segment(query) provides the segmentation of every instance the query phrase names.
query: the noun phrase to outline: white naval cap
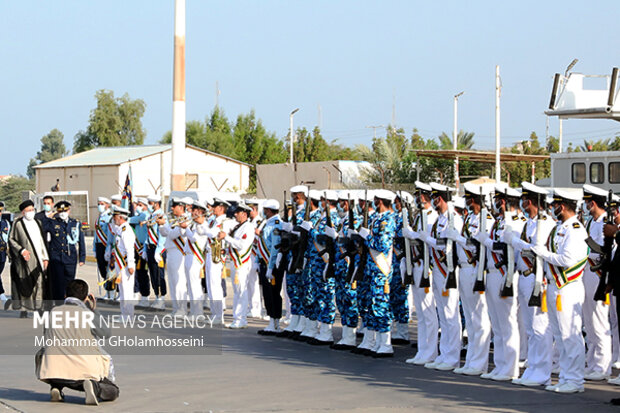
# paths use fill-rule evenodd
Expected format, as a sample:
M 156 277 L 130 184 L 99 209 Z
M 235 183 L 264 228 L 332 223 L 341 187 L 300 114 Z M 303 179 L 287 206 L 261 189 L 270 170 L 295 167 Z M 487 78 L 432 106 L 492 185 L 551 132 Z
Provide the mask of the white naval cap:
M 311 199 L 319 201 L 323 195 L 323 193 L 317 190 L 316 190 L 313 189 L 308 191 L 308 197 Z
M 385 189 L 374 190 L 374 197 L 377 198 L 384 200 L 388 200 L 389 202 L 393 202 L 396 196 L 397 195 L 393 192 Z
M 178 204 L 185 204 L 185 200 L 183 198 L 179 197 L 172 197 L 171 201 L 173 205 Z
M 109 204 L 111 203 L 110 199 L 106 197 L 98 197 L 97 201 L 99 202 L 103 202 Z
M 207 208 L 206 204 L 204 201 L 200 200 L 194 200 L 191 205 L 194 207 L 200 208 L 206 210 Z
M 470 195 L 475 196 L 480 196 L 480 195 L 484 196 L 488 195 L 488 188 L 482 185 L 474 184 L 470 182 L 468 182 L 463 185 L 465 193 L 466 196 Z
M 339 191 L 338 192 L 338 200 L 348 200 L 351 195 L 351 192 L 346 190 L 341 190 Z
M 278 201 L 274 199 L 267 199 L 263 204 L 263 209 L 269 209 L 277 211 L 280 209 L 280 205 Z
M 230 207 L 230 203 L 220 198 L 216 197 L 213 198 L 213 203 L 212 203 L 214 207 L 220 205 L 227 206 L 225 207 Z
M 139 197 L 137 198 L 136 199 L 136 203 L 142 203 L 140 204 L 148 205 L 148 201 L 147 198 L 143 197 Z
M 495 193 L 496 197 L 498 195 L 512 197 L 519 198 L 522 194 L 517 190 L 513 188 L 512 188 L 505 184 L 496 184 L 495 187 Z
M 253 197 L 254 198 L 249 198 L 245 200 L 245 203 L 248 205 L 259 205 L 259 201 L 258 199 Z
M 252 208 L 246 204 L 242 202 L 241 202 L 237 204 L 234 211 L 235 213 L 240 211 L 251 212 L 252 210 Z
M 182 202 L 186 205 L 192 205 L 194 201 L 195 200 L 191 197 L 187 196 L 182 198 Z
M 122 195 L 120 194 L 115 194 L 110 197 L 110 199 L 113 201 L 122 201 Z
M 326 200 L 331 201 L 338 201 L 338 194 L 336 191 L 332 190 L 326 190 L 328 191 L 323 191 L 323 196 Z
M 430 186 L 432 193 L 445 192 L 447 193 L 451 191 L 451 190 L 452 189 L 445 185 L 433 182 L 429 184 L 431 185 Z
M 128 209 L 117 206 L 113 206 L 112 209 L 112 214 L 114 215 L 118 215 L 122 216 L 127 217 L 129 216 L 130 212 Z
M 155 194 L 148 197 L 147 200 L 150 202 L 161 202 L 161 196 Z
M 413 200 L 413 196 L 408 192 L 404 191 L 400 191 L 396 193 L 396 197 L 400 199 L 401 201 L 407 203 L 411 203 Z
M 571 190 L 555 188 L 553 190 L 553 202 L 573 201 L 574 202 L 580 201 L 583 197 L 581 189 L 575 190 Z
M 415 181 L 415 185 L 416 189 L 420 190 L 424 192 L 431 193 L 432 191 L 432 187 L 428 184 L 424 183 L 420 181 Z
M 608 196 L 608 191 L 604 191 L 606 190 L 590 185 L 587 184 L 583 185 L 583 199 L 585 200 L 589 200 L 593 198 L 594 197 L 604 197 L 606 200 Z
M 302 193 L 307 196 L 309 191 L 307 186 L 303 185 L 297 185 L 290 188 L 290 190 L 291 194 L 298 193 Z
M 459 196 L 455 196 L 452 200 L 454 206 L 461 209 L 465 209 L 466 207 L 465 198 Z
M 521 183 L 521 195 L 524 196 L 528 196 L 532 194 L 536 195 L 547 196 L 550 192 L 545 189 L 525 181 Z

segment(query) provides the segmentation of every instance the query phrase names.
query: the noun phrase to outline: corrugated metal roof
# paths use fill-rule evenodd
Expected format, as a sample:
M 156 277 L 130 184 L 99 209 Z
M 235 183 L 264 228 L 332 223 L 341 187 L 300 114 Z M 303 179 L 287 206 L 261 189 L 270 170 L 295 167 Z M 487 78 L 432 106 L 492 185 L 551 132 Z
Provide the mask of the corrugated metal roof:
M 71 167 L 90 166 L 117 165 L 163 152 L 171 149 L 171 144 L 161 144 L 157 145 L 125 146 L 121 147 L 100 147 L 89 150 L 35 166 L 35 168 L 54 168 Z M 241 164 L 250 165 L 240 161 L 190 145 L 186 145 L 188 147 Z

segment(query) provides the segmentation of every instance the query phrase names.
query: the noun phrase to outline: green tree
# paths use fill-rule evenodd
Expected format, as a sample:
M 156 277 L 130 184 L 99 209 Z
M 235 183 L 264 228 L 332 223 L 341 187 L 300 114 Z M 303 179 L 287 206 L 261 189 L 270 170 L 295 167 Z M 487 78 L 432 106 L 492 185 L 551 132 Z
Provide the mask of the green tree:
M 27 175 L 30 180 L 35 176 L 34 166 L 47 162 L 58 159 L 66 155 L 67 151 L 64 142 L 64 135 L 57 129 L 53 129 L 41 138 L 41 148 L 37 153 L 35 157 L 31 159 L 27 168 Z
M 457 135 L 457 150 L 472 150 L 474 143 L 474 133 L 470 132 L 466 132 L 460 129 Z M 453 150 L 453 139 L 452 135 L 448 136 L 444 131 L 438 138 L 439 140 L 440 148 L 444 150 Z
M 22 176 L 11 176 L 0 184 L 0 198 L 5 204 L 5 210 L 13 212 L 18 212 L 18 206 L 23 201 L 22 194 L 25 191 L 34 191 L 35 187 L 35 181 Z
M 146 133 L 141 122 L 146 108 L 145 102 L 140 99 L 132 100 L 127 93 L 119 98 L 114 98 L 114 91 L 100 90 L 95 93 L 97 104 L 96 108 L 91 111 L 87 130 L 78 132 L 74 138 L 74 153 L 82 152 L 100 146 L 118 146 L 139 145 L 143 143 Z

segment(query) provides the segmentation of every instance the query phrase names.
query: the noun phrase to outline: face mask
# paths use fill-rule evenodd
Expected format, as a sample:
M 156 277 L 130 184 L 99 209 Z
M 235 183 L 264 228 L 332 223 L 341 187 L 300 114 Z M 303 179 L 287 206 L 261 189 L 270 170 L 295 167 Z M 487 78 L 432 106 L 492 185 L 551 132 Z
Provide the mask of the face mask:
M 65 221 L 68 220 L 69 214 L 68 212 L 61 212 L 58 214 L 60 219 Z
M 552 209 L 551 213 L 552 217 L 556 220 L 560 220 L 561 207 L 557 207 L 559 208 Z
M 35 211 L 29 211 L 24 214 L 26 220 L 31 221 L 33 220 L 35 215 Z
M 51 210 L 51 205 L 45 204 L 43 207 L 44 211 L 46 212 L 50 212 Z
M 102 213 L 106 210 L 105 205 L 98 205 L 98 210 L 101 214 Z
M 494 213 L 495 214 L 500 214 L 501 210 L 501 201 L 496 201 L 492 203 L 492 209 Z
M 522 212 L 525 216 L 529 218 L 529 214 L 526 210 L 523 204 L 524 204 L 524 200 L 521 199 L 519 202 L 519 207 Z
M 148 206 L 148 210 L 151 214 L 154 210 L 154 209 L 152 205 L 150 205 Z
M 588 208 L 588 204 L 587 202 L 583 202 L 582 207 L 583 215 L 586 217 L 590 216 L 590 208 Z
M 134 209 L 136 210 L 136 214 L 140 214 L 143 210 L 143 207 L 139 206 L 138 206 Z
M 438 209 L 439 205 L 438 198 L 433 198 L 431 202 L 431 204 L 434 209 Z

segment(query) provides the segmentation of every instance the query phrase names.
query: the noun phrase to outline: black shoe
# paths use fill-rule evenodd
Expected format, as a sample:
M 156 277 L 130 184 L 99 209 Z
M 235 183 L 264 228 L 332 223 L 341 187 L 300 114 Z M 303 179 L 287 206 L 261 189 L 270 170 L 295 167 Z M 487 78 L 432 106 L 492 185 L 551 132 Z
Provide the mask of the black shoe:
M 389 358 L 394 357 L 394 354 L 392 353 L 373 353 L 372 356 L 374 358 Z
M 301 332 L 297 331 L 293 331 L 287 338 L 294 340 L 298 340 L 297 339 L 301 334 Z
M 615 405 L 620 405 L 620 398 L 615 398 L 610 400 L 610 404 Z
M 356 332 L 356 337 L 361 338 L 365 335 L 364 334 L 363 332 Z
M 417 342 L 413 342 L 411 345 L 412 348 L 417 349 L 418 347 L 418 346 Z
M 338 343 L 330 345 L 330 348 L 334 350 L 352 350 L 356 348 L 355 346 L 342 344 L 336 344 Z
M 351 350 L 351 353 L 358 354 L 363 354 L 367 349 L 356 347 Z
M 257 334 L 265 336 L 274 336 L 278 333 L 277 332 L 265 330 L 259 330 L 257 333 Z
M 292 333 L 291 331 L 283 330 L 275 334 L 276 337 L 282 338 L 286 338 L 290 337 Z
M 363 355 L 368 357 L 373 356 L 376 354 L 375 352 L 369 349 L 364 349 Z
M 23 319 L 28 318 L 28 314 L 27 311 L 21 311 L 20 313 L 20 317 L 18 318 Z
M 308 344 L 319 346 L 333 345 L 334 342 L 332 341 L 324 341 L 314 338 L 307 342 L 310 343 Z
M 391 344 L 394 345 L 406 345 L 410 344 L 410 341 L 405 339 L 399 338 L 392 338 L 391 340 Z
M 12 303 L 12 299 L 7 299 L 4 304 L 4 310 L 7 311 L 11 305 Z

